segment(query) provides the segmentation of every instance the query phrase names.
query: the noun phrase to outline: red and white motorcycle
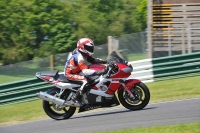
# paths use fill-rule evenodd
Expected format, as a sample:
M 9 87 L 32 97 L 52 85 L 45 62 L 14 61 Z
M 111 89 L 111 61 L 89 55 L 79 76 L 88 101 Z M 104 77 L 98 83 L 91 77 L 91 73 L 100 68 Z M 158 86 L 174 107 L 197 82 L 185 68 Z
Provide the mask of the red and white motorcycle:
M 114 51 L 108 58 L 108 64 L 109 69 L 107 74 L 99 76 L 92 77 L 91 82 L 74 81 L 70 81 L 65 78 L 64 74 L 59 74 L 58 70 L 38 72 L 36 73 L 36 77 L 51 84 L 56 86 L 46 92 L 40 92 L 36 95 L 43 100 L 43 108 L 46 114 L 50 117 L 58 120 L 67 119 L 71 117 L 75 112 L 77 107 L 79 108 L 79 112 L 87 111 L 93 109 L 105 107 L 111 107 L 119 105 L 120 103 L 126 108 L 132 110 L 140 110 L 144 108 L 149 102 L 150 98 L 150 93 L 148 87 L 138 79 L 126 79 L 130 76 L 133 69 L 131 65 L 128 65 L 126 60 L 121 59 Z M 81 103 L 74 103 L 72 99 L 73 96 L 80 87 L 84 87 L 85 93 L 84 91 L 80 98 Z M 93 64 L 95 65 L 90 65 L 90 69 L 96 70 L 100 70 L 106 67 L 100 64 Z M 118 94 L 118 99 L 116 98 L 116 94 Z

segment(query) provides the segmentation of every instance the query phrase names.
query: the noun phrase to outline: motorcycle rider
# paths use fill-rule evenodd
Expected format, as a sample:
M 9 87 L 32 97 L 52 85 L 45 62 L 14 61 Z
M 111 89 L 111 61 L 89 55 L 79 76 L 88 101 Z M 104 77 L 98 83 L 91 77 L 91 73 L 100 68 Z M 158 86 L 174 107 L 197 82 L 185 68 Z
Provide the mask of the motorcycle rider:
M 64 73 L 67 79 L 71 80 L 82 81 L 88 81 L 88 80 L 90 76 L 101 75 L 107 73 L 108 69 L 107 66 L 105 69 L 98 71 L 94 70 L 90 70 L 86 62 L 87 60 L 89 63 L 96 64 L 100 63 L 102 64 L 106 64 L 107 62 L 108 61 L 97 58 L 94 58 L 93 55 L 94 49 L 94 45 L 93 41 L 89 38 L 81 38 L 77 43 L 77 49 L 74 50 L 72 55 L 70 59 L 67 61 L 65 66 Z M 82 94 L 84 87 L 83 89 L 79 88 L 79 89 L 76 94 L 76 95 L 73 96 L 73 100 L 74 102 L 78 102 L 79 101 L 78 99 L 81 94 Z

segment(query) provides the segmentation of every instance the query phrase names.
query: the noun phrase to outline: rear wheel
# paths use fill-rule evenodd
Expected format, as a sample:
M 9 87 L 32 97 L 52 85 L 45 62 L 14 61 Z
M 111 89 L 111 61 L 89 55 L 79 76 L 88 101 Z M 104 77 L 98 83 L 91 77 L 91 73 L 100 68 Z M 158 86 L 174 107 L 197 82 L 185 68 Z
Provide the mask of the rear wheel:
M 63 107 L 58 105 L 51 102 L 50 102 L 43 100 L 43 108 L 46 114 L 50 117 L 54 119 L 59 120 L 68 119 L 75 113 L 76 107 Z M 47 91 L 47 93 L 51 95 L 55 95 L 60 92 L 60 89 L 56 88 L 54 88 Z M 66 99 L 69 94 L 70 93 L 63 93 L 66 94 L 60 97 L 62 99 Z
M 129 97 L 127 92 L 123 89 L 120 90 L 118 94 L 119 100 L 124 107 L 131 110 L 138 110 L 142 109 L 149 103 L 150 97 L 150 93 L 148 88 L 144 83 L 140 82 L 133 86 L 134 87 L 130 90 L 134 97 L 135 98 L 131 98 Z

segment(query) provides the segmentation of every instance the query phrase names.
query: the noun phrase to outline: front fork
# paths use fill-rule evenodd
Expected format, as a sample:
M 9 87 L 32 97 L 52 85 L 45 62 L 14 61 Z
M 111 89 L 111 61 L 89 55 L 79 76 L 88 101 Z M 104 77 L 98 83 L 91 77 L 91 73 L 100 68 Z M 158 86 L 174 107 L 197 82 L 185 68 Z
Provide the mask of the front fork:
M 125 83 L 121 83 L 121 84 L 124 89 L 128 94 L 130 98 L 135 99 L 135 98 L 131 91 L 126 87 Z
M 135 97 L 130 90 L 132 89 L 135 84 L 141 82 L 140 80 L 134 79 L 130 79 L 125 81 L 121 79 L 119 81 L 124 89 L 128 94 L 131 99 L 135 99 Z

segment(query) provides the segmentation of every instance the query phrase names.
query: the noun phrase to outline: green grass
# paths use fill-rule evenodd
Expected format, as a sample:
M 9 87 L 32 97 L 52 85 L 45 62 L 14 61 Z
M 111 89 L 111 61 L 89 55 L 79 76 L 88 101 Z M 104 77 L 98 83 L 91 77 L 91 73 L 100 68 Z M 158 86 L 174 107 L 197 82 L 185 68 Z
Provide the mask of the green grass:
M 11 82 L 16 81 L 22 80 L 30 78 L 34 78 L 34 74 L 33 76 L 26 75 L 22 76 L 17 77 L 19 76 L 14 76 L 4 75 L 0 75 L 0 84 Z
M 132 54 L 128 54 L 128 61 L 134 61 L 138 60 L 147 59 L 147 54 L 145 53 L 136 53 Z
M 200 97 L 200 88 L 199 90 L 200 82 L 200 76 L 196 76 L 196 77 L 183 78 L 171 80 L 160 81 L 156 82 L 148 83 L 147 86 L 149 87 L 151 94 L 151 102 L 155 102 L 166 101 L 173 100 L 184 99 L 189 98 Z
M 200 133 L 200 123 L 189 123 L 187 124 L 180 124 L 176 125 L 160 126 L 151 127 L 147 128 L 149 127 L 140 128 L 128 129 L 116 131 L 112 131 L 102 132 L 100 133 Z
M 35 120 L 41 119 L 48 118 L 46 114 L 44 112 L 42 108 L 42 102 L 41 100 L 37 100 L 37 101 L 28 102 L 24 103 L 11 105 L 0 107 L 0 115 L 1 113 L 0 125 L 16 124 L 17 123 L 26 121 Z
M 151 98 L 150 103 L 160 102 L 164 101 L 175 100 L 190 98 L 200 98 L 200 88 L 199 90 L 200 82 L 200 76 L 196 76 L 196 77 L 183 78 L 179 79 L 162 81 L 149 83 L 145 84 L 150 88 Z M 0 107 L 0 114 L 1 118 L 0 121 L 0 125 L 4 125 L 13 124 L 18 122 L 35 120 L 40 119 L 48 118 L 46 114 L 44 112 L 42 108 L 42 105 L 41 100 L 36 100 L 38 101 L 35 101 L 24 103 Z

